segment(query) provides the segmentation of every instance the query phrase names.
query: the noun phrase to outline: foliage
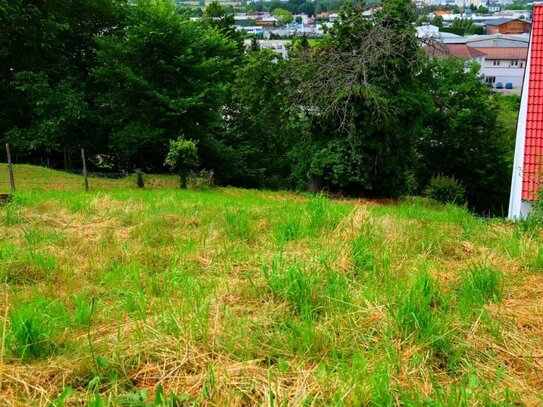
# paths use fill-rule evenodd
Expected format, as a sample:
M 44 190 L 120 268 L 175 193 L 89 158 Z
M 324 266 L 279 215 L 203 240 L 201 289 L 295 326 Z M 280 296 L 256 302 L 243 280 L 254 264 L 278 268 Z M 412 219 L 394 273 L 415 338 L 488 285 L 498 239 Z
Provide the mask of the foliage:
M 290 172 L 290 164 L 286 156 L 292 145 L 296 124 L 290 120 L 287 101 L 288 93 L 285 89 L 284 72 L 287 65 L 278 54 L 269 50 L 251 51 L 244 56 L 242 66 L 237 70 L 232 89 L 231 100 L 227 107 L 224 137 L 224 144 L 231 146 L 229 170 L 221 170 L 223 183 L 251 187 L 281 188 L 287 185 Z
M 480 213 L 491 214 L 503 214 L 507 206 L 512 166 L 512 150 L 514 143 L 514 134 L 505 131 L 497 120 L 499 100 L 489 95 L 487 86 L 480 80 L 478 72 L 479 68 L 476 64 L 467 64 L 463 60 L 451 58 L 443 60 L 433 60 L 429 62 L 420 78 L 421 87 L 425 87 L 432 97 L 432 105 L 427 107 L 425 125 L 428 130 L 422 134 L 418 143 L 419 159 L 417 170 L 419 185 L 427 185 L 432 177 L 438 174 L 456 178 L 465 188 L 468 205 Z
M 170 140 L 168 153 L 165 160 L 165 165 L 169 166 L 173 170 L 179 172 L 180 176 L 180 188 L 186 188 L 188 172 L 196 168 L 199 162 L 198 159 L 198 152 L 196 143 L 190 140 L 186 140 L 181 137 L 176 140 Z
M 236 44 L 223 36 L 215 29 L 190 21 L 187 17 L 177 14 L 174 6 L 166 2 L 147 2 L 139 1 L 137 7 L 130 7 L 128 27 L 118 34 L 98 40 L 99 46 L 97 54 L 99 65 L 93 72 L 99 92 L 97 113 L 104 132 L 110 133 L 109 147 L 113 153 L 128 158 L 142 168 L 159 168 L 168 148 L 168 142 L 183 133 L 187 138 L 199 141 L 200 152 L 204 154 L 214 146 L 213 131 L 221 120 L 219 110 L 226 97 L 226 86 L 231 74 L 231 66 L 236 55 Z
M 483 28 L 474 24 L 473 19 L 462 18 L 455 18 L 449 28 L 461 30 L 463 32 L 462 36 L 463 35 L 483 34 Z
M 287 10 L 279 8 L 278 8 L 274 10 L 272 15 L 276 18 L 277 18 L 278 22 L 277 24 L 280 26 L 291 23 L 294 20 L 291 12 Z
M 451 203 L 459 205 L 464 204 L 466 199 L 464 186 L 457 180 L 453 177 L 449 177 L 441 175 L 437 175 L 432 178 L 426 191 L 426 195 L 430 198 L 443 203 Z
M 218 183 L 257 188 L 306 188 L 308 184 L 313 192 L 324 189 L 345 194 L 386 197 L 420 193 L 437 174 L 457 178 L 465 187 L 469 207 L 483 214 L 502 214 L 508 192 L 517 105 L 500 96 L 490 97 L 474 66 L 465 66 L 463 61 L 427 61 L 416 37 L 413 22 L 427 21 L 428 11 L 452 8 L 434 6 L 416 11 L 408 0 L 385 0 L 372 16 L 366 14 L 366 4 L 349 2 L 340 9 L 341 16 L 323 39 L 311 44 L 305 36 L 292 40 L 288 62 L 272 51 L 261 51 L 255 39 L 247 53 L 240 34 L 232 27 L 234 8 L 211 1 L 203 13 L 177 6 L 170 0 L 100 0 L 46 1 L 0 0 L 0 93 L 10 96 L 0 99 L 0 132 L 3 141 L 11 143 L 17 160 L 42 160 L 55 167 L 69 167 L 79 147 L 85 147 L 91 166 L 122 171 L 140 168 L 146 171 L 162 171 L 170 143 L 181 135 L 197 143 L 198 166 L 213 172 Z M 291 22 L 293 13 L 335 11 L 342 5 L 337 1 L 311 2 L 292 0 L 285 2 L 250 3 L 247 10 L 267 10 Z M 452 29 L 470 33 L 477 29 L 469 20 L 455 20 Z M 200 21 L 190 21 L 192 15 L 201 15 Z
M 328 38 L 315 50 L 310 49 L 291 56 L 291 74 L 297 84 L 296 99 L 297 114 L 308 119 L 308 130 L 292 154 L 295 160 L 295 176 L 300 184 L 316 177 L 328 188 L 345 190 L 349 192 L 379 195 L 400 195 L 405 187 L 405 175 L 415 162 L 415 141 L 421 130 L 421 115 L 425 96 L 421 97 L 415 86 L 415 75 L 422 61 L 422 56 L 411 20 L 411 2 L 400 0 L 384 1 L 381 12 L 374 18 L 367 17 L 362 13 L 364 5 L 346 5 L 341 16 L 330 31 Z
M 125 6 L 124 0 L 80 0 L 64 2 L 54 1 L 44 1 L 2 0 L 0 6 L 0 93 L 6 97 L 0 98 L 0 132 L 3 141 L 9 141 L 15 149 L 19 149 L 30 155 L 53 151 L 60 151 L 65 148 L 72 152 L 77 146 L 84 146 L 88 152 L 96 151 L 101 144 L 98 135 L 93 132 L 94 120 L 90 112 L 93 90 L 90 84 L 90 72 L 95 64 L 96 35 L 107 37 L 123 26 Z

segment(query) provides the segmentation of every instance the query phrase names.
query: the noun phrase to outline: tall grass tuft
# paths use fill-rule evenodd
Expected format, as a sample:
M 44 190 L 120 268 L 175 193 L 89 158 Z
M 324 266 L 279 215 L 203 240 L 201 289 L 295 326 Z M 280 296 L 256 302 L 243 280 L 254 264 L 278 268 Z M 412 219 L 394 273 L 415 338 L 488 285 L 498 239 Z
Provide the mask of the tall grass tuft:
M 10 322 L 11 328 L 8 338 L 14 355 L 24 360 L 46 358 L 60 350 L 62 346 L 59 335 L 63 330 L 69 327 L 70 323 L 70 316 L 65 306 L 57 300 L 48 300 L 44 298 L 38 298 L 30 302 L 20 305 L 12 310 L 10 314 Z
M 268 287 L 272 294 L 275 296 L 283 298 L 289 302 L 294 308 L 297 314 L 307 317 L 312 318 L 314 315 L 317 296 L 317 288 L 314 283 L 316 281 L 306 274 L 297 266 L 289 267 L 285 273 L 282 269 L 282 265 L 278 259 L 273 260 L 271 267 L 263 266 L 262 271 Z
M 498 269 L 485 263 L 474 263 L 462 272 L 462 279 L 458 289 L 458 293 L 460 300 L 464 305 L 477 304 L 483 304 L 489 301 L 499 302 L 503 296 L 503 291 L 504 277 L 502 272 Z
M 253 239 L 253 232 L 249 216 L 246 212 L 238 210 L 236 211 L 227 211 L 225 215 L 224 225 L 226 237 L 230 240 L 241 240 L 247 242 Z
M 417 275 L 407 290 L 402 290 L 397 293 L 396 304 L 392 309 L 392 314 L 398 334 L 405 339 L 412 337 L 416 339 L 427 340 L 442 334 L 442 321 L 439 314 L 444 304 L 444 300 L 441 292 L 439 288 L 428 273 L 425 271 Z

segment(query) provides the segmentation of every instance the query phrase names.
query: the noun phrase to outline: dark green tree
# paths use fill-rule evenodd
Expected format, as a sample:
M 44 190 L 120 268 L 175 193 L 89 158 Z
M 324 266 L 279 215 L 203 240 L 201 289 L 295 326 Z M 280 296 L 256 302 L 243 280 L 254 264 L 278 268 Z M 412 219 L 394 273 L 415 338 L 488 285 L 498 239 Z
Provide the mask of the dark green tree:
M 0 92 L 4 97 L 0 98 L 0 136 L 11 143 L 16 151 L 40 154 L 39 151 L 58 152 L 65 148 L 70 150 L 81 144 L 93 152 L 102 145 L 92 130 L 94 119 L 91 114 L 92 94 L 89 77 L 90 72 L 95 65 L 96 36 L 106 37 L 124 26 L 125 2 L 116 0 L 83 0 L 61 1 L 21 0 L 0 0 Z
M 420 156 L 417 174 L 422 187 L 427 185 L 433 176 L 442 175 L 456 178 L 464 185 L 469 206 L 480 213 L 489 214 L 505 214 L 509 194 L 514 140 L 514 134 L 506 132 L 498 120 L 499 105 L 497 100 L 489 95 L 488 88 L 480 79 L 478 71 L 479 67 L 475 64 L 466 65 L 465 61 L 453 58 L 443 60 L 433 60 L 428 64 L 420 78 L 421 88 L 426 90 L 432 97 L 432 105 L 427 108 L 426 131 L 422 133 L 417 147 Z
M 232 87 L 232 98 L 226 113 L 225 143 L 232 147 L 232 169 L 227 172 L 231 177 L 223 178 L 222 182 L 249 187 L 279 188 L 287 186 L 290 173 L 290 166 L 286 155 L 292 146 L 296 126 L 289 114 L 287 98 L 288 94 L 285 89 L 284 74 L 286 63 L 278 54 L 268 50 L 247 53 L 236 73 L 236 78 Z
M 237 54 L 236 44 L 221 34 L 217 29 L 198 22 L 192 22 L 185 16 L 175 13 L 175 6 L 168 2 L 143 1 L 130 8 L 127 29 L 112 36 L 100 38 L 97 56 L 100 64 L 93 72 L 96 87 L 99 93 L 98 102 L 101 129 L 109 134 L 108 148 L 114 155 L 127 159 L 138 168 L 160 168 L 169 146 L 169 140 L 176 139 L 179 134 L 184 134 L 188 139 L 199 141 L 199 150 L 205 163 L 205 155 L 217 149 L 213 134 L 223 121 L 220 112 L 228 93 L 227 87 L 232 74 L 232 63 Z
M 309 127 L 305 136 L 301 138 L 292 155 L 295 162 L 295 177 L 302 183 L 310 182 L 316 190 L 316 185 L 357 194 L 398 195 L 404 191 L 408 174 L 416 163 L 415 141 L 421 132 L 425 98 L 417 89 L 415 78 L 420 69 L 423 56 L 420 50 L 412 23 L 412 2 L 405 0 L 383 1 L 381 10 L 375 17 L 366 17 L 362 12 L 364 6 L 346 4 L 339 20 L 318 47 L 292 56 L 292 82 L 296 84 L 298 114 L 307 119 Z

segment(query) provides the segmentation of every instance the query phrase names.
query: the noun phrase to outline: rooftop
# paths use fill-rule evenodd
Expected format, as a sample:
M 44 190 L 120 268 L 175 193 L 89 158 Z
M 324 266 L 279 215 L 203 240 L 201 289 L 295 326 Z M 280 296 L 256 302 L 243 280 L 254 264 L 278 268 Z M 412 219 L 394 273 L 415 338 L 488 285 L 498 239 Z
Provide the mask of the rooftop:
M 474 48 L 469 47 L 465 44 L 444 44 L 440 46 L 438 45 L 430 45 L 424 47 L 426 51 L 431 55 L 435 57 L 446 57 L 451 56 L 455 57 L 460 58 L 472 59 L 485 56 L 485 53 L 478 50 Z
M 519 18 L 498 18 L 497 19 L 487 20 L 485 25 L 496 26 L 502 25 L 513 21 L 521 21 L 530 24 L 530 22 L 518 19 Z
M 526 48 L 514 47 L 510 48 L 500 47 L 476 47 L 478 48 L 473 48 L 486 55 L 486 59 L 495 60 L 504 60 L 527 59 L 528 49 Z
M 525 123 L 519 125 L 525 125 L 525 134 L 524 157 L 522 183 L 522 199 L 527 200 L 536 200 L 541 184 L 541 169 L 543 149 L 543 3 L 535 3 L 533 11 L 533 22 L 529 65 L 527 94 L 528 102 Z M 526 97 L 525 92 L 523 88 L 523 97 Z

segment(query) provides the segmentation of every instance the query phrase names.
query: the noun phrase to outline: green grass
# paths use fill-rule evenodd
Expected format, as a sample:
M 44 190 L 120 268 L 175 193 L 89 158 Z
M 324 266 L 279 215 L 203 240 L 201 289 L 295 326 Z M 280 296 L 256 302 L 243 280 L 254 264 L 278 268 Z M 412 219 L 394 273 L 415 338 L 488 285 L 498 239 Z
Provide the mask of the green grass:
M 538 383 L 543 372 L 537 357 L 541 355 L 541 296 L 543 292 L 543 248 L 540 230 L 530 225 L 476 218 L 463 208 L 410 197 L 387 205 L 369 201 L 331 200 L 323 196 L 309 197 L 302 194 L 221 188 L 179 190 L 174 176 L 147 176 L 145 189 L 138 189 L 134 179 L 91 180 L 91 192 L 83 192 L 81 177 L 31 166 L 15 166 L 18 189 L 11 204 L 0 209 L 0 381 L 4 399 L 13 404 L 38 405 L 296 405 L 535 405 L 543 402 Z

